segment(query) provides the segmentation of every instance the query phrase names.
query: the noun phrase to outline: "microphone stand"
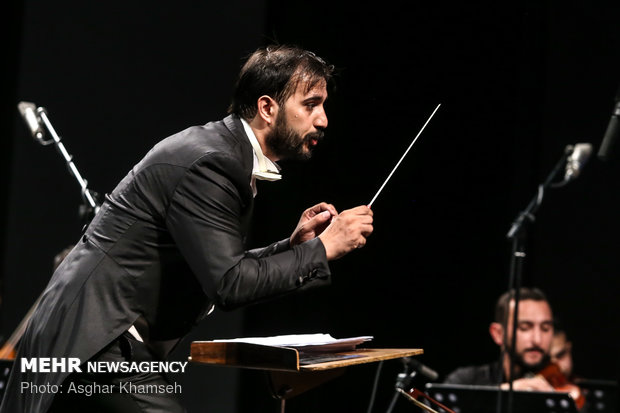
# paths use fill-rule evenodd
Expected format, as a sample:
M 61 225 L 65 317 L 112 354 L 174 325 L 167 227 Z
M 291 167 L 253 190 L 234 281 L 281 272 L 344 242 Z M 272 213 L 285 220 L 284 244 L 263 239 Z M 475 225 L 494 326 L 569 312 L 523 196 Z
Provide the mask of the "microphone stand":
M 418 372 L 415 368 L 410 367 L 408 363 L 405 363 L 404 370 L 403 372 L 398 374 L 395 386 L 395 391 L 388 407 L 386 413 L 391 413 L 395 406 L 399 395 L 403 395 L 408 400 L 423 410 L 430 413 L 439 413 L 439 411 L 447 413 L 455 413 L 455 412 L 430 396 L 414 387 L 413 384 Z M 424 403 L 418 400 L 419 397 L 431 403 L 430 405 Z M 440 411 L 434 410 L 433 406 L 437 406 Z
M 42 107 L 38 107 L 36 111 L 38 119 L 41 121 L 52 138 L 44 140 L 42 135 L 35 137 L 38 142 L 43 145 L 55 144 L 58 151 L 62 156 L 66 163 L 70 172 L 75 178 L 80 186 L 83 203 L 80 207 L 80 216 L 87 222 L 99 211 L 100 206 L 96 199 L 97 194 L 89 189 L 87 181 L 83 178 L 72 160 L 73 157 L 68 152 L 52 125 L 47 115 L 46 109 Z
M 573 150 L 573 146 L 567 146 L 563 155 L 543 183 L 538 186 L 538 192 L 523 211 L 518 214 L 507 234 L 507 238 L 512 241 L 512 249 L 510 261 L 510 268 L 508 289 L 511 293 L 508 303 L 514 300 L 515 303 L 513 317 L 511 344 L 509 350 L 509 360 L 510 364 L 508 381 L 509 385 L 507 400 L 507 413 L 512 413 L 513 409 L 514 354 L 516 343 L 519 304 L 523 262 L 526 256 L 525 250 L 526 226 L 535 221 L 535 215 L 542 203 L 546 189 L 563 186 L 566 182 L 552 183 L 558 173 L 567 160 Z M 502 405 L 502 391 L 500 386 L 498 390 L 497 412 L 501 413 Z M 503 373 L 504 359 L 506 352 L 506 345 L 500 354 L 499 369 Z M 504 343 L 507 343 L 507 328 L 504 328 Z M 504 325 L 509 326 L 507 318 Z M 510 310 L 505 317 L 509 317 Z
M 386 413 L 391 413 L 397 401 L 398 397 L 400 393 L 399 390 L 409 390 L 415 377 L 417 373 L 415 370 L 411 372 L 411 369 L 407 363 L 405 363 L 403 372 L 398 374 L 395 386 L 395 392 L 387 409 Z

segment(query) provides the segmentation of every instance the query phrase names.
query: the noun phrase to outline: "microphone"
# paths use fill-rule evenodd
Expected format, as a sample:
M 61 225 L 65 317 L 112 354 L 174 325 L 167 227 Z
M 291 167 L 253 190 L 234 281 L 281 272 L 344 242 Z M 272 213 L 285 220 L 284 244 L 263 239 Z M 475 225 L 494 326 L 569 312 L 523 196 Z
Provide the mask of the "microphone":
M 434 370 L 411 357 L 406 357 L 402 359 L 402 360 L 405 365 L 413 370 L 412 374 L 418 373 L 420 374 L 430 381 L 436 381 L 440 375 Z
M 613 147 L 615 142 L 620 134 L 620 88 L 616 95 L 616 104 L 612 113 L 612 115 L 605 133 L 603 140 L 599 149 L 598 155 L 599 159 L 605 161 L 609 159 Z
M 567 148 L 569 151 L 572 147 L 572 152 L 567 159 L 566 163 L 566 167 L 564 181 L 568 182 L 577 178 L 591 154 L 592 150 L 592 145 L 589 143 L 578 143 L 573 147 L 569 145 Z
M 18 109 L 20 113 L 28 127 L 31 133 L 33 138 L 40 140 L 44 137 L 44 132 L 41 127 L 39 119 L 36 113 L 36 106 L 34 103 L 21 101 L 18 105 Z

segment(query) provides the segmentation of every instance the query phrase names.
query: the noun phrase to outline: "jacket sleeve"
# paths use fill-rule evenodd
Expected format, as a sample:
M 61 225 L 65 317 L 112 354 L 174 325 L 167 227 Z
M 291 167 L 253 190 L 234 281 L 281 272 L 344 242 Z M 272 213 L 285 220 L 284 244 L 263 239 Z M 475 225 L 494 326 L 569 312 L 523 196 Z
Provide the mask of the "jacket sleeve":
M 259 258 L 267 256 L 286 251 L 286 250 L 290 249 L 290 239 L 288 238 L 283 240 L 282 240 L 272 244 L 266 247 L 253 249 L 245 252 L 247 257 Z
M 291 248 L 287 240 L 275 243 L 268 247 L 248 252 L 244 250 L 241 220 L 245 206 L 240 191 L 249 184 L 237 161 L 229 155 L 221 153 L 211 153 L 203 157 L 191 167 L 180 181 L 172 197 L 166 216 L 166 224 L 177 246 L 198 279 L 206 295 L 223 309 L 230 309 L 276 297 L 295 291 L 330 284 L 330 273 L 322 241 L 317 238 Z

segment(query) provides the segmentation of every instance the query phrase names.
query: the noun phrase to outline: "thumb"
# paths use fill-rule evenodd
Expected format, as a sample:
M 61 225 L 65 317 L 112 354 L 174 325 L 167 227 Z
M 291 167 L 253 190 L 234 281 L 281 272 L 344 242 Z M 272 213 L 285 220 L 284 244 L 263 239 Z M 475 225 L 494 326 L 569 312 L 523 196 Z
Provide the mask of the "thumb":
M 307 222 L 313 226 L 317 226 L 325 223 L 330 220 L 332 216 L 331 212 L 326 210 L 316 215 L 311 219 Z

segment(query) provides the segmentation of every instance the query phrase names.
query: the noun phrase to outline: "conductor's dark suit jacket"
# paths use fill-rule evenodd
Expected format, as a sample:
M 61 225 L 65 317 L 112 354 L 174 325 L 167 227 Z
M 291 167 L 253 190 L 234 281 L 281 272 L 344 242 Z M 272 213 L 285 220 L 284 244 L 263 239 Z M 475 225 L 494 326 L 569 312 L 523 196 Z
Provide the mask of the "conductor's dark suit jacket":
M 183 336 L 204 316 L 211 304 L 227 309 L 330 283 L 330 276 L 324 248 L 318 238 L 291 248 L 287 239 L 262 249 L 245 251 L 244 241 L 253 205 L 253 197 L 250 185 L 253 162 L 253 151 L 239 119 L 230 115 L 224 120 L 190 128 L 161 141 L 129 173 L 110 194 L 76 246 L 55 272 L 20 344 L 18 354 L 1 409 L 2 413 L 34 413 L 47 411 L 54 395 L 20 393 L 20 382 L 30 382 L 40 385 L 62 383 L 69 373 L 20 373 L 20 357 L 78 357 L 83 363 L 124 332 L 139 319 L 146 322 L 148 338 L 153 341 L 175 339 Z

